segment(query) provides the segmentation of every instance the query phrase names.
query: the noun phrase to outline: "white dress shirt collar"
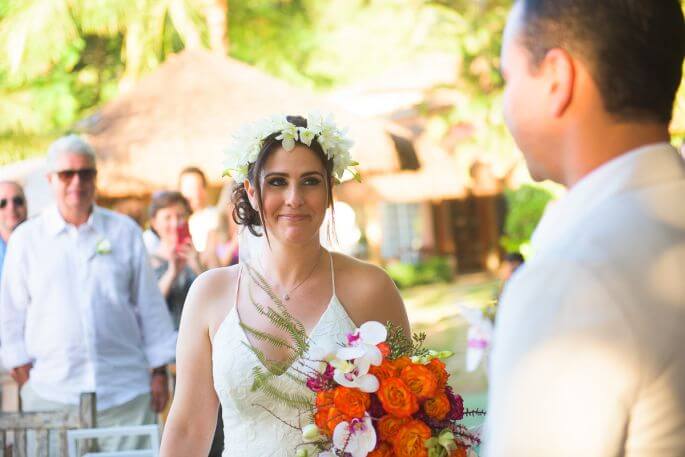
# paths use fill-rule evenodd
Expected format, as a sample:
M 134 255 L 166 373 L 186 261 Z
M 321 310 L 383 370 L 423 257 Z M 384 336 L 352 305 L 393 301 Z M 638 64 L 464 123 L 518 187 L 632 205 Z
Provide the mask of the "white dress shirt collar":
M 551 243 L 559 239 L 595 207 L 613 196 L 625 191 L 650 185 L 658 181 L 678 178 L 682 172 L 683 161 L 676 150 L 668 143 L 663 142 L 643 146 L 626 153 L 606 163 L 594 170 L 579 181 L 560 199 L 549 206 L 534 233 L 531 241 L 534 253 L 540 252 Z
M 52 236 L 56 236 L 73 225 L 68 223 L 61 214 L 57 206 L 54 205 L 46 209 L 45 220 L 48 231 Z M 97 234 L 102 235 L 104 232 L 104 227 L 102 210 L 98 205 L 93 205 L 91 212 L 85 226 L 90 229 L 91 229 Z

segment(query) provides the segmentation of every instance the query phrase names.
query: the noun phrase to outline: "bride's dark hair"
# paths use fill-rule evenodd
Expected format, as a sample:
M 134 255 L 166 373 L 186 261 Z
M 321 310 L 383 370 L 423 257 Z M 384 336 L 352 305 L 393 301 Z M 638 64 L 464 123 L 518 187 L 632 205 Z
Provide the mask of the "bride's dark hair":
M 232 214 L 233 219 L 237 224 L 246 226 L 253 235 L 262 236 L 256 228 L 261 226 L 268 240 L 268 233 L 262 222 L 264 219 L 262 193 L 260 178 L 263 167 L 270 155 L 282 145 L 281 140 L 275 139 L 282 132 L 274 132 L 264 139 L 256 161 L 248 166 L 247 179 L 255 190 L 255 194 L 259 203 L 259 208 L 255 211 L 250 202 L 243 182 L 236 183 L 232 192 L 232 202 L 234 206 Z M 333 198 L 332 189 L 333 181 L 332 176 L 333 160 L 328 158 L 315 137 L 309 146 L 299 141 L 296 144 L 305 146 L 315 153 L 325 169 L 325 181 L 328 199 L 327 207 L 331 208 L 333 219 Z M 287 121 L 298 127 L 307 127 L 307 120 L 300 116 L 287 116 Z

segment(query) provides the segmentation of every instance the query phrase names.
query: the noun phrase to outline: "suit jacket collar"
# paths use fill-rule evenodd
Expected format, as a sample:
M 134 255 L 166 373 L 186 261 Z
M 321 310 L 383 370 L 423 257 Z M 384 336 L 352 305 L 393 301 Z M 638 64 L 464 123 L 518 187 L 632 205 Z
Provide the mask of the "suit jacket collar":
M 581 220 L 597 206 L 616 195 L 661 183 L 679 179 L 685 179 L 685 162 L 676 149 L 667 143 L 658 143 L 643 146 L 621 155 L 597 168 L 577 183 L 560 199 L 549 206 L 532 237 L 532 247 L 534 252 L 539 252 L 551 243 L 559 239 L 577 222 Z

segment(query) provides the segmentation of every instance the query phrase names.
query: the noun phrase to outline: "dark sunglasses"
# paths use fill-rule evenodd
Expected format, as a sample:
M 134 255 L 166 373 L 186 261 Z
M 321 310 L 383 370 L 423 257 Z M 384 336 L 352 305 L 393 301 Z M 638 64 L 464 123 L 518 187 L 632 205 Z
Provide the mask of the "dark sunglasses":
M 24 206 L 25 202 L 25 201 L 24 197 L 20 196 L 16 196 L 10 199 L 6 198 L 0 199 L 0 209 L 4 209 L 8 204 L 11 200 L 15 207 L 20 207 Z
M 97 173 L 97 170 L 93 168 L 85 168 L 83 169 L 71 169 L 56 171 L 56 173 L 60 180 L 64 182 L 69 182 L 78 174 L 80 181 L 92 181 L 95 177 Z

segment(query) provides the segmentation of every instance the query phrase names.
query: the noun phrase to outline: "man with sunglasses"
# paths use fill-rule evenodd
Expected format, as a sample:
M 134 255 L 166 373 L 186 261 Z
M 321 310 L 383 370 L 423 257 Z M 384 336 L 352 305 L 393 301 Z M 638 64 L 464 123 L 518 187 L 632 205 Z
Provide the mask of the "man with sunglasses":
M 77 407 L 80 392 L 95 392 L 97 396 L 97 426 L 102 427 L 137 425 L 155 422 L 156 414 L 164 408 L 169 398 L 165 365 L 174 359 L 176 337 L 168 311 L 152 271 L 139 228 L 130 218 L 99 207 L 95 203 L 97 169 L 94 150 L 76 134 L 54 141 L 48 152 L 48 180 L 57 203 L 18 228 L 13 234 L 8 248 L 0 295 L 0 332 L 3 338 L 2 359 L 20 385 L 23 410 L 29 411 L 60 410 Z M 108 452 L 139 448 L 146 445 L 139 437 L 100 440 L 101 450 Z M 56 441 L 49 446 L 56 449 Z
M 0 181 L 0 278 L 2 277 L 3 265 L 9 237 L 15 228 L 27 219 L 27 206 L 26 201 L 22 187 L 18 183 L 11 181 Z

